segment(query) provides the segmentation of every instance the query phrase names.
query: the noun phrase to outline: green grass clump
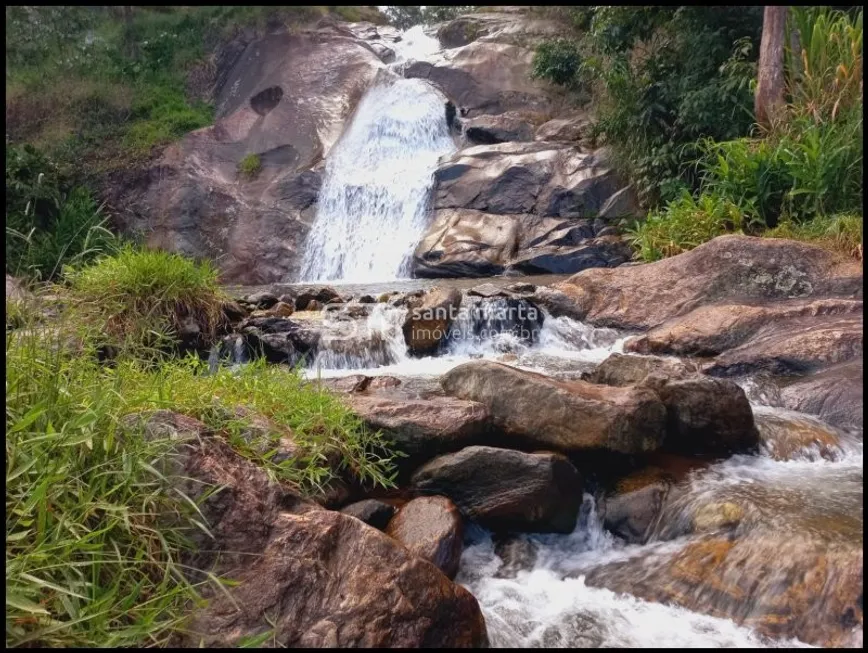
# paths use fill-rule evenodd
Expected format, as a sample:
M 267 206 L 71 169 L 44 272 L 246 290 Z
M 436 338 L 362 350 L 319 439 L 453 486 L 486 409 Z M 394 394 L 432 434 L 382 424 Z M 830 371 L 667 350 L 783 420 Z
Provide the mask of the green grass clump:
M 195 510 L 177 491 L 172 494 L 154 464 L 170 452 L 171 442 L 158 440 L 146 441 L 139 433 L 119 431 L 119 419 L 126 409 L 121 379 L 98 368 L 94 358 L 72 354 L 40 331 L 6 333 L 6 646 L 114 647 L 163 644 L 170 630 L 177 626 L 195 592 L 182 575 L 179 564 L 189 528 L 194 528 Z
M 844 214 L 800 223 L 789 220 L 782 222 L 776 228 L 763 232 L 764 237 L 783 238 L 812 242 L 855 258 L 862 259 L 863 227 L 863 219 L 861 215 Z
M 194 262 L 179 255 L 157 250 L 140 249 L 127 244 L 115 254 L 102 257 L 92 264 L 77 270 L 68 270 L 67 277 L 73 297 L 85 321 L 97 323 L 115 346 L 160 345 L 174 340 L 186 321 L 195 320 L 205 343 L 212 341 L 222 324 L 222 307 L 225 297 L 218 284 L 218 273 L 209 261 Z
M 260 156 L 254 153 L 251 153 L 242 158 L 238 165 L 239 173 L 246 178 L 251 179 L 257 175 L 261 169 L 261 161 Z
M 697 200 L 686 190 L 682 196 L 661 210 L 650 214 L 644 222 L 636 224 L 628 233 L 639 258 L 648 262 L 675 255 L 689 250 L 717 236 L 743 230 L 743 218 L 741 210 L 736 204 L 712 195 L 701 195 Z

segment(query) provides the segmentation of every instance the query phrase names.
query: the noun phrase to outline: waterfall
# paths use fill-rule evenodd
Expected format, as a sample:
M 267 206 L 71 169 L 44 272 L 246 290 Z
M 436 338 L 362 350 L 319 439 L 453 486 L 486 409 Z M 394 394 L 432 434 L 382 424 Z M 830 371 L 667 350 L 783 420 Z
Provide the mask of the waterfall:
M 315 221 L 307 241 L 301 268 L 301 279 L 307 281 L 336 281 L 375 282 L 409 277 L 412 252 L 427 225 L 427 213 L 434 172 L 440 157 L 453 151 L 455 146 L 447 128 L 443 97 L 427 82 L 415 79 L 388 78 L 379 80 L 363 97 L 352 121 L 328 158 Z

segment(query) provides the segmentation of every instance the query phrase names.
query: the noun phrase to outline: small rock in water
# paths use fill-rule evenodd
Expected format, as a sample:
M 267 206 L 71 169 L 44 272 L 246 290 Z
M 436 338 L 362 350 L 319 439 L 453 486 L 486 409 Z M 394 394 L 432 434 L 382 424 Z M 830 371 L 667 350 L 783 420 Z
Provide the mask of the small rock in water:
M 358 302 L 364 304 L 369 304 L 376 303 L 377 300 L 372 296 L 367 294 L 360 297 L 359 296 Z
M 692 520 L 692 524 L 693 532 L 708 532 L 737 526 L 745 516 L 745 510 L 740 506 L 731 502 L 721 502 L 705 504 L 694 513 Z

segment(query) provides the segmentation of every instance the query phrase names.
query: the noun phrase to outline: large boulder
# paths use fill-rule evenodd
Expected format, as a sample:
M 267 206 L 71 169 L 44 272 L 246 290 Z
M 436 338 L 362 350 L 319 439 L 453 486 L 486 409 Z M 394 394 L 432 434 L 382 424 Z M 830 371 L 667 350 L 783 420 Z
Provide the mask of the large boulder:
M 384 431 L 398 449 L 409 456 L 409 464 L 430 458 L 436 455 L 457 450 L 480 441 L 487 431 L 489 422 L 489 412 L 482 403 L 450 397 L 436 396 L 420 398 L 407 393 L 381 391 L 373 393 L 354 393 L 340 397 L 370 428 Z
M 481 446 L 472 446 L 434 459 L 417 470 L 412 476 L 412 486 L 418 493 L 447 496 L 454 502 L 465 516 L 492 530 L 509 530 L 570 533 L 574 529 L 579 508 L 582 502 L 582 484 L 580 476 L 569 460 L 559 454 L 547 453 L 530 454 L 512 450 Z
M 674 554 L 666 551 L 602 565 L 587 571 L 585 581 L 588 585 L 631 594 L 645 600 L 676 604 L 690 610 L 729 619 L 753 628 L 763 635 L 796 639 L 820 646 L 853 646 L 854 628 L 860 635 L 863 616 L 863 553 L 861 545 L 831 544 L 800 533 L 756 532 L 742 538 L 723 535 L 707 536 L 689 543 Z
M 385 533 L 400 542 L 414 554 L 431 562 L 440 569 L 450 578 L 454 578 L 458 570 L 463 544 L 463 521 L 457 507 L 446 497 L 433 496 L 417 498 L 405 504 L 389 523 Z
M 356 519 L 331 510 L 299 514 L 282 513 L 276 521 L 273 534 L 258 556 L 251 557 L 231 576 L 238 585 L 210 591 L 208 606 L 194 613 L 183 642 L 188 646 L 234 647 L 246 640 L 269 633 L 268 640 L 287 647 L 478 647 L 488 645 L 485 623 L 476 600 L 467 590 L 453 583 L 432 564 L 418 557 L 387 536 Z
M 666 410 L 655 392 L 645 388 L 622 388 L 596 385 L 581 381 L 558 381 L 545 376 L 489 361 L 473 361 L 455 367 L 442 377 L 441 384 L 447 394 L 482 403 L 489 409 L 493 423 L 507 434 L 537 446 L 570 452 L 592 449 L 604 449 L 625 453 L 637 453 L 656 450 L 663 442 Z
M 769 324 L 758 331 L 749 342 L 720 354 L 707 369 L 708 374 L 731 376 L 767 372 L 773 374 L 805 373 L 835 364 L 861 358 L 863 353 L 863 316 L 859 314 L 847 316 L 808 317 Z
M 378 74 L 386 74 L 383 61 L 374 46 L 386 46 L 388 41 L 378 34 L 372 39 L 371 24 L 342 25 L 327 22 L 290 31 L 277 29 L 259 37 L 245 32 L 217 54 L 211 97 L 216 107 L 215 125 L 188 133 L 182 140 L 169 146 L 151 166 L 135 173 L 124 171 L 111 179 L 105 187 L 124 230 L 146 234 L 148 245 L 216 261 L 224 281 L 253 284 L 285 280 L 295 274 L 321 184 L 319 165 L 339 137 L 356 104 Z M 240 173 L 238 164 L 250 154 L 258 157 L 259 169 L 253 177 Z M 322 88 L 321 80 L 331 80 Z
M 511 142 L 465 148 L 441 164 L 435 174 L 436 187 L 433 207 L 437 209 L 473 209 L 496 214 L 530 214 L 568 218 L 595 218 L 612 195 L 623 187 L 604 152 L 585 154 L 566 144 L 542 142 L 522 143 Z
M 861 359 L 833 366 L 825 370 L 790 383 L 780 390 L 780 403 L 789 409 L 817 416 L 836 427 L 862 430 L 864 414 L 863 391 L 863 363 Z
M 666 408 L 667 416 L 665 450 L 683 454 L 724 454 L 755 449 L 759 441 L 750 403 L 743 389 L 732 381 L 703 376 L 695 364 L 674 359 L 626 355 L 614 353 L 590 373 L 585 374 L 583 378 L 593 383 L 604 383 L 619 387 L 639 387 L 653 390 Z
M 719 237 L 686 253 L 654 263 L 610 269 L 593 269 L 582 271 L 553 288 L 571 301 L 570 315 L 596 326 L 649 330 L 670 319 L 705 305 L 739 300 L 743 303 L 801 298 L 842 297 L 862 297 L 862 268 L 856 261 L 842 257 L 822 248 L 796 241 L 729 235 Z

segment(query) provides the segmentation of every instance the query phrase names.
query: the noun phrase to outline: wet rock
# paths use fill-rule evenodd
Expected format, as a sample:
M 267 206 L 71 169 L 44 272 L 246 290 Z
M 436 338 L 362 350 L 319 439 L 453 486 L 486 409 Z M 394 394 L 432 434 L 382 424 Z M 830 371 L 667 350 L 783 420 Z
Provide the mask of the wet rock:
M 626 561 L 601 565 L 590 570 L 584 578 L 588 585 L 631 594 L 645 600 L 674 604 L 690 610 L 733 620 L 736 624 L 749 626 L 766 636 L 797 639 L 820 646 L 842 646 L 851 640 L 853 629 L 861 625 L 863 617 L 863 553 L 861 545 L 830 544 L 801 534 L 759 531 L 742 537 L 708 536 L 690 543 L 673 554 L 651 554 Z
M 228 323 L 236 323 L 242 320 L 248 316 L 248 311 L 237 302 L 233 301 L 224 301 L 222 307 L 222 311 L 225 318 Z
M 284 513 L 275 522 L 274 533 L 259 554 L 233 573 L 239 585 L 211 592 L 209 605 L 195 613 L 185 636 L 185 645 L 236 646 L 243 639 L 271 630 L 276 641 L 287 647 L 472 647 L 488 645 L 485 624 L 477 602 L 468 591 L 453 583 L 432 564 L 417 557 L 389 537 L 351 517 L 333 511 L 315 511 L 300 515 Z
M 863 425 L 863 363 L 861 359 L 834 366 L 791 383 L 780 391 L 781 404 L 789 409 L 817 416 L 829 423 L 840 428 L 850 428 L 861 429 Z
M 493 144 L 514 141 L 533 141 L 533 127 L 515 113 L 509 112 L 504 114 L 494 115 L 484 115 L 463 121 L 465 139 L 474 144 Z
M 522 571 L 530 571 L 534 566 L 538 556 L 537 549 L 533 543 L 521 537 L 509 537 L 508 539 L 500 541 L 495 545 L 495 553 L 503 560 L 503 564 L 496 573 L 494 577 L 510 579 L 514 578 Z
M 763 450 L 774 459 L 783 461 L 800 459 L 817 456 L 834 461 L 841 453 L 841 440 L 839 432 L 818 419 L 802 414 L 774 409 L 755 409 L 755 418 Z
M 571 316 L 594 325 L 620 328 L 651 329 L 670 319 L 705 305 L 737 299 L 746 302 L 834 296 L 851 297 L 861 293 L 861 268 L 856 262 L 808 244 L 780 239 L 767 239 L 736 235 L 720 236 L 686 253 L 654 263 L 610 269 L 596 268 L 584 271 L 553 287 L 569 298 L 573 305 Z
M 243 349 L 248 360 L 262 355 L 270 362 L 294 365 L 307 360 L 315 351 L 319 341 L 319 333 L 301 324 L 283 317 L 252 317 L 241 323 L 240 328 Z
M 379 530 L 385 530 L 390 521 L 396 512 L 396 508 L 392 505 L 375 499 L 366 499 L 346 506 L 339 511 L 342 513 L 354 517 Z
M 605 528 L 629 543 L 642 544 L 646 542 L 653 526 L 661 512 L 668 490 L 668 485 L 661 483 L 653 483 L 642 488 L 619 494 L 605 499 L 603 523 Z
M 666 410 L 655 392 L 644 388 L 621 388 L 596 385 L 581 381 L 558 381 L 542 375 L 487 361 L 474 361 L 457 366 L 441 378 L 441 385 L 448 395 L 480 402 L 488 408 L 494 424 L 508 434 L 541 447 L 550 447 L 562 451 L 579 451 L 589 449 L 605 449 L 625 453 L 636 453 L 658 449 L 663 442 Z
M 215 57 L 213 72 L 208 71 L 205 85 L 213 90 L 216 117 L 213 126 L 193 131 L 167 148 L 148 168 L 120 171 L 104 185 L 111 204 L 128 208 L 119 219 L 124 230 L 146 233 L 148 245 L 218 262 L 223 282 L 252 285 L 283 281 L 297 274 L 320 185 L 320 173 L 310 169 L 327 156 L 364 91 L 385 66 L 381 58 L 389 44 L 324 24 L 299 30 L 271 29 L 260 37 L 242 35 Z M 240 160 L 251 152 L 259 155 L 262 167 L 254 180 L 239 182 L 237 171 Z M 320 88 L 317 80 L 331 79 L 327 89 Z M 290 59 L 295 65 L 282 65 Z
M 300 311 L 309 310 L 321 310 L 322 306 L 335 300 L 343 301 L 340 295 L 334 288 L 327 287 L 316 288 L 303 291 L 296 296 L 295 304 L 295 308 Z M 313 307 L 310 302 L 317 302 L 319 307 Z
M 464 16 L 445 23 L 440 26 L 437 31 L 437 37 L 442 47 L 448 49 L 460 47 L 464 46 L 479 38 L 488 34 L 491 28 L 490 26 L 472 16 Z
M 293 306 L 284 302 L 278 302 L 265 313 L 269 316 L 283 317 L 287 317 L 291 316 L 294 312 Z
M 731 502 L 714 502 L 702 505 L 692 516 L 692 529 L 693 533 L 711 532 L 733 528 L 739 525 L 745 515 L 744 509 L 738 504 Z
M 699 376 L 693 378 L 672 380 L 653 376 L 645 379 L 640 387 L 646 387 L 654 390 L 666 408 L 666 436 L 663 448 L 668 451 L 685 454 L 705 454 L 724 455 L 755 450 L 759 442 L 759 438 L 750 404 L 742 388 L 730 381 Z
M 437 288 L 432 289 L 419 300 L 412 302 L 408 307 L 407 317 L 403 327 L 404 337 L 410 352 L 417 355 L 432 354 L 439 348 L 440 344 L 448 335 L 449 328 L 461 305 L 462 295 L 456 288 Z
M 370 295 L 361 295 L 363 296 L 359 297 L 358 302 L 362 304 L 371 304 L 376 303 L 377 300 L 372 296 Z
M 434 396 L 427 398 L 418 398 L 393 391 L 367 394 L 353 394 L 345 397 L 344 401 L 370 428 L 383 430 L 399 450 L 410 456 L 409 461 L 403 459 L 398 461 L 403 467 L 445 452 L 455 451 L 465 446 L 478 442 L 488 431 L 489 415 L 484 405 L 451 397 Z
M 538 532 L 572 532 L 582 500 L 582 483 L 577 471 L 565 457 L 557 454 L 529 454 L 518 451 L 481 446 L 472 446 L 455 453 L 438 457 L 421 467 L 412 476 L 412 486 L 420 493 L 431 495 L 445 495 L 454 502 L 465 516 L 492 530 L 516 530 Z
M 416 498 L 403 506 L 395 517 L 389 523 L 385 533 L 401 543 L 414 554 L 431 562 L 450 578 L 454 578 L 458 570 L 463 544 L 463 522 L 458 510 L 448 498 L 439 496 Z
M 402 385 L 402 381 L 396 377 L 388 376 L 378 376 L 373 378 L 369 384 L 368 388 L 373 391 L 395 388 Z
M 320 379 L 316 382 L 333 392 L 348 393 L 366 391 L 373 377 L 358 374 L 340 377 L 324 379 Z

